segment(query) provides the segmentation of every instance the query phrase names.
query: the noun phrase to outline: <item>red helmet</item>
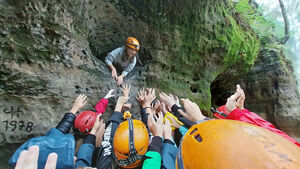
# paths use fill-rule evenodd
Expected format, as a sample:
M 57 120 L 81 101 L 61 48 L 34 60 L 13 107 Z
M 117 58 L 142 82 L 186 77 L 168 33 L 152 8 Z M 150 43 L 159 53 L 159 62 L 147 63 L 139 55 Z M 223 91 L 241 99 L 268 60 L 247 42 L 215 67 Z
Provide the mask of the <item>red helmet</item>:
M 224 119 L 231 113 L 227 110 L 226 105 L 222 105 L 224 106 L 219 107 L 215 113 L 214 112 L 214 117 L 218 119 Z
M 91 130 L 96 120 L 97 116 L 97 114 L 95 112 L 91 111 L 82 111 L 76 118 L 74 124 L 74 128 L 80 132 L 80 133 L 85 135 L 89 133 Z

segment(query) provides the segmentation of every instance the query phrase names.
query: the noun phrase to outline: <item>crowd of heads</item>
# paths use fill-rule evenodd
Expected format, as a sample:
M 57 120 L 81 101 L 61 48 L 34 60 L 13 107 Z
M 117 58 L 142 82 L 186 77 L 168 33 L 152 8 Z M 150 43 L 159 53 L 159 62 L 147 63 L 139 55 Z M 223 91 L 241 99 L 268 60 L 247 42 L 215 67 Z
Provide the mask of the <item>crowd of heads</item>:
M 133 118 L 130 111 L 131 106 L 128 102 L 130 98 L 130 90 L 131 86 L 124 84 L 121 88 L 123 95 L 118 97 L 112 118 L 105 124 L 101 117 L 102 113 L 91 111 L 84 111 L 78 114 L 77 112 L 83 108 L 87 102 L 87 97 L 82 94 L 77 97 L 70 112 L 78 116 L 74 120 L 74 131 L 84 136 L 91 135 L 95 136 L 94 147 L 104 147 L 103 152 L 105 157 L 106 150 L 110 150 L 112 162 L 123 168 L 135 168 L 141 166 L 144 168 L 174 168 L 199 168 L 200 161 L 205 166 L 209 162 L 204 162 L 207 155 L 211 157 L 212 155 L 206 154 L 212 152 L 210 146 L 214 147 L 214 143 L 224 145 L 226 148 L 227 143 L 221 143 L 222 139 L 229 141 L 233 138 L 239 137 L 236 133 L 241 132 L 240 128 L 247 128 L 249 125 L 229 122 L 225 120 L 220 129 L 219 120 L 213 120 L 203 115 L 198 105 L 187 98 L 180 99 L 176 96 L 162 92 L 157 93 L 153 88 L 140 89 L 137 93 L 135 98 L 139 102 L 141 109 L 141 120 Z M 245 93 L 238 84 L 235 93 L 228 98 L 226 104 L 214 112 L 216 119 L 225 119 L 232 112 L 236 111 L 244 113 L 244 109 Z M 38 168 L 39 146 L 29 146 L 27 150 L 21 152 L 15 167 L 18 168 L 29 168 L 33 169 Z M 43 164 L 45 169 L 55 169 L 58 165 L 57 160 L 62 155 L 55 153 L 49 153 Z M 277 137 L 265 132 L 250 126 L 248 130 L 263 135 L 270 142 L 276 144 Z M 74 155 L 74 168 L 84 168 L 97 167 L 90 162 L 82 166 L 75 165 L 78 160 Z M 123 119 L 118 123 L 115 132 L 109 125 L 115 122 L 113 116 L 119 116 Z M 253 137 L 246 133 L 242 133 L 240 140 L 248 140 Z M 110 90 L 105 97 L 106 100 L 114 96 L 113 94 L 114 90 Z M 223 131 L 224 128 L 226 134 L 231 136 L 230 138 L 218 133 L 218 131 Z M 283 141 L 282 145 L 286 145 L 292 149 L 294 145 Z M 89 156 L 94 156 L 95 161 L 100 160 L 93 151 Z M 252 155 L 246 154 L 244 159 L 252 158 Z M 214 142 L 207 143 L 207 138 L 211 138 Z M 106 135 L 113 136 L 113 139 L 106 139 Z M 112 149 L 105 149 L 106 145 L 111 145 Z M 243 161 L 243 164 L 247 165 L 251 163 Z M 244 148 L 245 153 L 251 150 Z M 252 149 L 261 151 L 260 148 L 252 148 Z M 222 165 L 231 165 L 229 161 L 228 163 Z M 258 123 L 253 125 L 261 126 Z M 217 138 L 218 136 L 227 138 Z M 167 154 L 172 154 L 169 158 Z M 214 152 L 222 152 L 218 150 Z M 175 139 L 180 141 L 174 141 Z

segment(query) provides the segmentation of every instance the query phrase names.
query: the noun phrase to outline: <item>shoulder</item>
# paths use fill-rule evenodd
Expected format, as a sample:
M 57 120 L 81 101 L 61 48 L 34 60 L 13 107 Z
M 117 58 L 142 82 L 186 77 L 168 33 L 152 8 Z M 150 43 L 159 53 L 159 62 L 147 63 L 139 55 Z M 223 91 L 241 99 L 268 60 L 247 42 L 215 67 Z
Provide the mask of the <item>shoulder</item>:
M 122 46 L 115 49 L 116 50 L 117 50 L 121 52 L 124 52 L 125 48 L 125 46 Z
M 122 46 L 115 49 L 121 50 L 125 50 L 125 46 Z
M 123 46 L 121 47 L 119 47 L 113 50 L 111 53 L 123 53 L 123 52 L 125 49 L 125 47 Z

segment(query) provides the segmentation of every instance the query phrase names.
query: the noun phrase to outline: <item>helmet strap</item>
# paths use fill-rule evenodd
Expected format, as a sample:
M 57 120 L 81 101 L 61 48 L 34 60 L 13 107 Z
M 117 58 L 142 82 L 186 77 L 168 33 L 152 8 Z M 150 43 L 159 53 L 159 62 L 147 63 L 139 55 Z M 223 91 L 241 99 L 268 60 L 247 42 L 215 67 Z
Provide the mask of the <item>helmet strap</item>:
M 118 160 L 119 165 L 122 166 L 126 166 L 131 164 L 138 160 L 140 160 L 144 158 L 144 155 L 138 155 L 134 145 L 134 127 L 133 122 L 131 118 L 127 118 L 127 119 L 129 126 L 129 157 L 126 159 L 124 159 Z
M 180 145 L 177 156 L 177 165 L 178 169 L 184 169 L 184 165 L 182 155 L 182 151 L 181 150 L 182 148 L 181 143 Z
M 215 109 L 212 107 L 211 106 L 211 111 L 215 113 L 217 113 L 225 118 L 229 116 L 228 115 Z
M 129 126 L 129 145 L 130 155 L 135 153 L 136 155 L 136 152 L 134 142 L 134 129 L 133 122 L 131 118 L 129 118 L 127 119 Z

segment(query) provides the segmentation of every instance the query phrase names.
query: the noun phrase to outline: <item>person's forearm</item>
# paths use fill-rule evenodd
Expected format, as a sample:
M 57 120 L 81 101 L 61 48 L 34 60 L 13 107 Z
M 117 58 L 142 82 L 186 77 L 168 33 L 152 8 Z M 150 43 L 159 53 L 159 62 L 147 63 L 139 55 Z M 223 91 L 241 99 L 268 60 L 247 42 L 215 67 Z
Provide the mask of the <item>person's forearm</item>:
M 123 104 L 119 103 L 117 103 L 114 111 L 117 112 L 121 112 Z
M 150 107 L 145 107 L 146 113 L 146 114 L 150 114 L 151 112 L 151 108 Z
M 121 78 L 123 79 L 125 76 L 126 75 L 122 74 L 118 77 Z
M 146 103 L 142 105 L 142 108 L 146 109 L 145 110 L 146 114 L 150 114 L 151 112 L 151 105 L 148 103 Z
M 69 112 L 75 115 L 76 115 L 76 113 L 80 110 L 76 107 L 72 107 L 70 111 Z
M 105 98 L 104 98 L 100 100 L 99 100 L 97 104 L 94 109 L 96 110 L 97 114 L 103 114 L 106 109 L 108 102 L 109 101 Z
M 55 127 L 63 133 L 65 134 L 69 133 L 70 129 L 71 129 L 76 118 L 76 115 L 72 113 L 66 113 L 63 118 L 58 124 L 58 125 Z
M 125 71 L 122 72 L 123 77 L 124 77 L 130 72 Z
M 108 67 L 112 70 L 110 71 L 116 70 L 114 66 L 111 64 L 112 65 L 108 65 Z
M 161 153 L 162 141 L 162 137 L 158 136 L 154 136 L 151 141 L 148 151 L 154 151 L 160 153 Z
M 89 133 L 91 134 L 86 135 L 84 140 L 83 144 L 93 144 L 91 145 L 95 146 L 96 138 L 95 134 L 96 132 L 96 131 L 92 129 L 93 130 Z

